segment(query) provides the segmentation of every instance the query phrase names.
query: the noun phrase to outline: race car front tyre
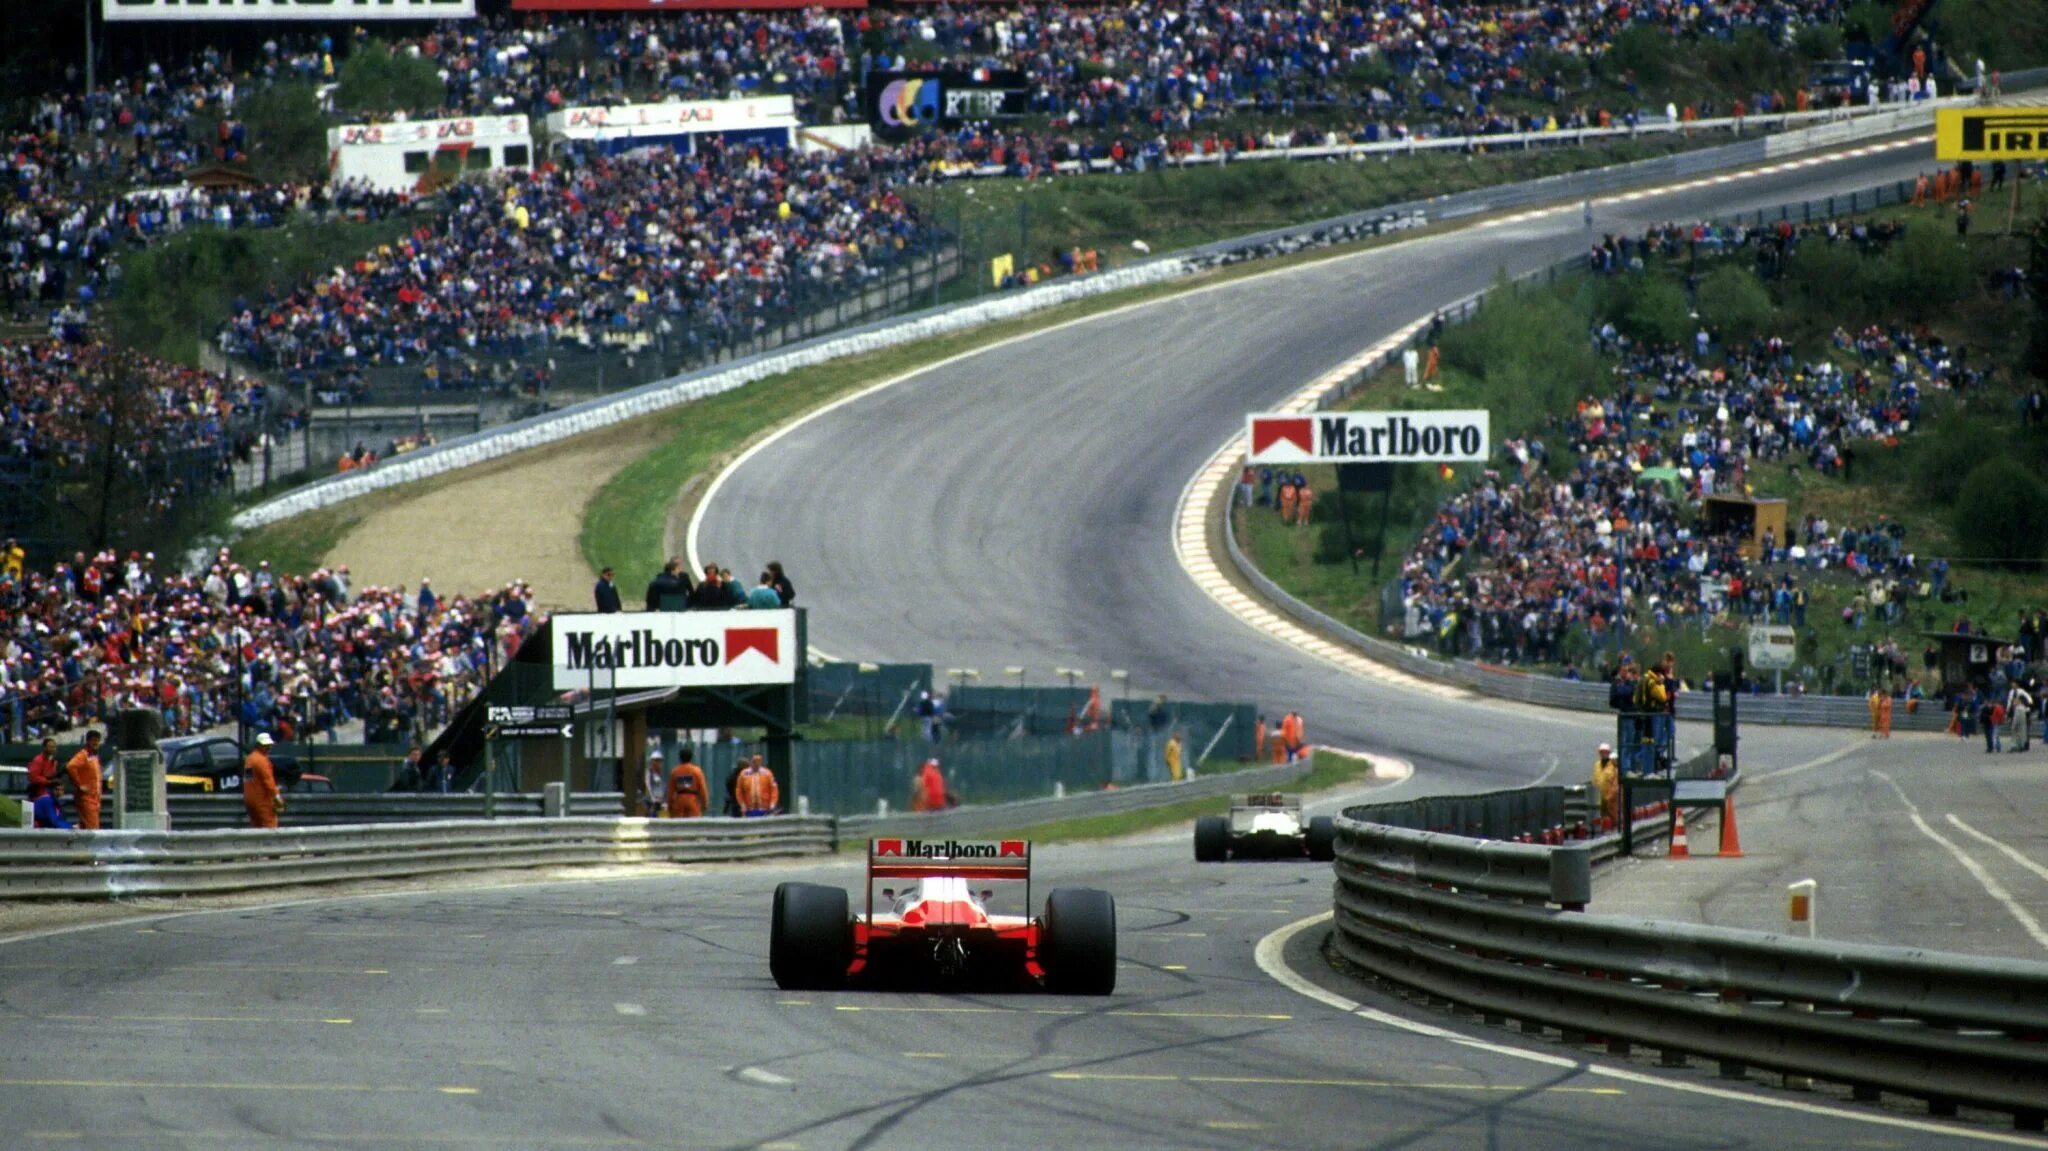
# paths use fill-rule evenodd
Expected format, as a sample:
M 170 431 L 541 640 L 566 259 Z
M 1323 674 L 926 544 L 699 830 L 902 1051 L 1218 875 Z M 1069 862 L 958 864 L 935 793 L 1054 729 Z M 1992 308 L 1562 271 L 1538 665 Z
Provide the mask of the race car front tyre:
M 1221 816 L 1201 816 L 1196 821 L 1194 831 L 1194 854 L 1197 862 L 1217 862 L 1226 861 L 1229 853 L 1230 827 L 1228 818 Z
M 1325 816 L 1311 818 L 1307 829 L 1306 842 L 1308 858 L 1317 862 L 1328 862 L 1334 860 L 1335 827 L 1333 818 Z
M 774 895 L 770 945 L 770 969 L 776 984 L 784 990 L 830 990 L 844 985 L 850 960 L 851 925 L 847 892 L 839 887 L 787 882 L 777 885 Z
M 1116 982 L 1116 914 L 1113 898 L 1107 893 L 1096 889 L 1064 888 L 1055 890 L 1047 897 L 1041 922 L 1040 962 L 1045 972 L 1048 989 L 1056 993 L 1076 995 L 1110 995 Z

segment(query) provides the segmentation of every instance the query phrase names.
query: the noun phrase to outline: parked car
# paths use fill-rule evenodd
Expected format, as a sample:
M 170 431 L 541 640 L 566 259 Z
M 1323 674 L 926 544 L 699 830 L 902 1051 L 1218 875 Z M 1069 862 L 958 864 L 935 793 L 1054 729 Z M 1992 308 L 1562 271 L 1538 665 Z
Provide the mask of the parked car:
M 175 793 L 239 793 L 242 789 L 242 767 L 246 754 L 234 738 L 223 736 L 187 736 L 161 740 L 157 746 L 164 756 L 168 791 Z M 270 755 L 280 788 L 289 790 L 304 773 L 295 755 L 281 752 L 273 745 Z

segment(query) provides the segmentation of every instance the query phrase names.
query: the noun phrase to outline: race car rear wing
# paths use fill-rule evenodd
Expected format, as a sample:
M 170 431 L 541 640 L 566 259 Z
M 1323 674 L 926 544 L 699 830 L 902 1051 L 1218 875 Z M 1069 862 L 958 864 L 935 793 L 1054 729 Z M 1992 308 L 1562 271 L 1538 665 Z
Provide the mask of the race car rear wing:
M 953 877 L 974 880 L 1030 880 L 1030 844 L 1024 840 L 972 841 L 894 838 L 870 840 L 868 859 L 869 879 Z

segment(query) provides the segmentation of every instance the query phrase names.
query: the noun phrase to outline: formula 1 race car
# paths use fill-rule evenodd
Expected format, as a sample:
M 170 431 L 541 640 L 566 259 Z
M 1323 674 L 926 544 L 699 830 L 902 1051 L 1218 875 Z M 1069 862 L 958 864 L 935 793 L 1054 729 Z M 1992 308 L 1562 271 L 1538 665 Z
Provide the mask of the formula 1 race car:
M 769 967 L 778 986 L 786 990 L 831 990 L 855 981 L 872 983 L 890 980 L 951 987 L 973 982 L 1034 983 L 1061 994 L 1109 995 L 1116 981 L 1116 911 L 1110 894 L 1089 888 L 1060 888 L 1050 892 L 1038 917 L 1030 917 L 1030 845 L 1025 841 L 969 842 L 889 838 L 869 842 L 866 909 L 859 917 L 849 914 L 849 893 L 837 887 L 788 882 L 778 885 L 773 898 Z M 992 914 L 988 909 L 995 892 L 978 884 L 1023 882 L 1023 915 Z M 912 880 L 907 886 L 882 888 L 883 910 L 876 910 L 877 881 Z
M 1300 799 L 1276 793 L 1246 795 L 1241 802 L 1234 802 L 1227 816 L 1205 816 L 1197 819 L 1194 831 L 1194 852 L 1197 862 L 1222 862 L 1233 856 L 1268 858 L 1304 858 L 1322 863 L 1334 859 L 1335 826 L 1332 817 L 1315 817 L 1304 824 Z

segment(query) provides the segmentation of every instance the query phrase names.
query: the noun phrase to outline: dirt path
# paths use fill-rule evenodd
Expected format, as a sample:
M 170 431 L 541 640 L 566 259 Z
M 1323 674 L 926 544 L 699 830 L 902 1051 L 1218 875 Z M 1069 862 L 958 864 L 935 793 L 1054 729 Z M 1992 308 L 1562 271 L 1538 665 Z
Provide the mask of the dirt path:
M 521 578 L 533 585 L 541 608 L 591 610 L 590 589 L 595 576 L 583 560 L 578 543 L 585 505 L 613 475 L 656 442 L 658 421 L 636 420 L 466 471 L 451 480 L 374 511 L 344 535 L 327 559 L 349 565 L 355 585 L 405 586 L 415 591 L 423 575 L 443 594 L 474 594 Z M 620 556 L 621 578 L 628 584 L 640 569 L 652 570 L 653 558 Z

